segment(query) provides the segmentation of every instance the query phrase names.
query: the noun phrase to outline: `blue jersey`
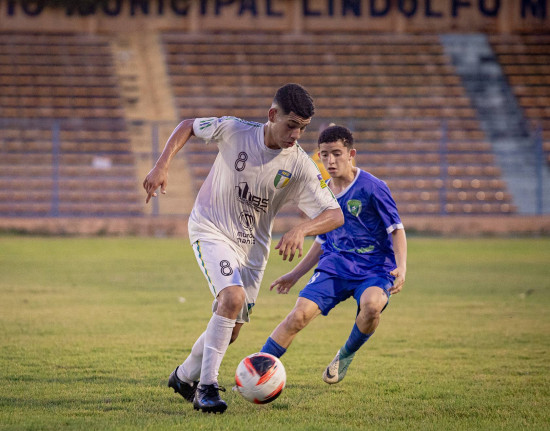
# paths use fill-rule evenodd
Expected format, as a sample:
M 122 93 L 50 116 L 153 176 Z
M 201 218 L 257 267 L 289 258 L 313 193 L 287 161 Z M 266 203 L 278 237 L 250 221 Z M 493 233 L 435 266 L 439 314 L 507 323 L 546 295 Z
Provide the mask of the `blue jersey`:
M 355 179 L 349 186 L 336 197 L 346 219 L 342 226 L 330 232 L 318 236 L 316 240 L 322 244 L 322 253 L 317 269 L 344 278 L 356 280 L 378 275 L 390 277 L 388 273 L 396 267 L 391 236 L 391 232 L 397 229 L 403 228 L 395 202 L 386 183 L 367 172 L 358 169 Z

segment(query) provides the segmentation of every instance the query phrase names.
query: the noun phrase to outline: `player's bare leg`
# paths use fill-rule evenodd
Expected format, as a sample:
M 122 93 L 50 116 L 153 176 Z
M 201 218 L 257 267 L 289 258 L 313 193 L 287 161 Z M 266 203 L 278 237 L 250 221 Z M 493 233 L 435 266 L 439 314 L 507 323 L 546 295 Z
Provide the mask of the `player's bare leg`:
M 356 323 L 360 331 L 364 334 L 372 334 L 376 329 L 379 323 L 381 313 L 388 301 L 388 297 L 384 290 L 375 286 L 373 286 L 366 289 L 363 293 L 360 300 L 360 310 L 356 319 Z
M 316 303 L 306 298 L 299 297 L 294 308 L 286 317 L 275 329 L 262 348 L 261 351 L 265 353 L 269 353 L 277 357 L 281 357 L 286 351 L 292 342 L 295 336 L 303 329 L 316 317 L 320 314 L 320 310 Z
M 332 384 L 340 382 L 345 376 L 356 352 L 372 335 L 375 331 L 379 323 L 381 313 L 388 301 L 388 297 L 382 288 L 373 286 L 366 289 L 363 293 L 360 299 L 360 310 L 356 319 L 355 324 L 345 345 L 340 348 L 335 357 L 325 370 L 323 374 L 323 380 L 327 383 Z
M 299 297 L 294 308 L 277 327 L 272 334 L 271 337 L 283 347 L 288 348 L 297 334 L 303 329 L 316 317 L 320 314 L 320 310 L 316 303 L 306 298 Z

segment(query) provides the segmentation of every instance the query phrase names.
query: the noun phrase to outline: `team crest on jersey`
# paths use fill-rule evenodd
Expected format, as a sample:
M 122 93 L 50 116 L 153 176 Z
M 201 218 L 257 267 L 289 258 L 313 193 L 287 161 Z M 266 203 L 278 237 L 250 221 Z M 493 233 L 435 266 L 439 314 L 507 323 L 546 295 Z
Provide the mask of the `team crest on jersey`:
M 292 175 L 291 173 L 285 170 L 279 170 L 276 176 L 274 181 L 274 185 L 276 189 L 281 189 L 287 186 Z
M 358 217 L 362 209 L 362 205 L 361 201 L 354 199 L 347 201 L 347 210 L 353 215 L 357 217 Z

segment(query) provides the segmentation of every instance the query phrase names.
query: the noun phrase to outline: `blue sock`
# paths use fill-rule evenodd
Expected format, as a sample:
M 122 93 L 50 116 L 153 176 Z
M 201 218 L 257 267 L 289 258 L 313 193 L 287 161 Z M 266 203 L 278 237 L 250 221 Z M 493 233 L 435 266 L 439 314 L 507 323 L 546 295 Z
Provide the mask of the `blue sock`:
M 340 353 L 342 357 L 347 357 L 354 353 L 369 339 L 372 334 L 363 334 L 359 329 L 355 323 L 354 326 L 350 334 L 348 339 L 343 347 L 341 348 Z
M 287 349 L 286 349 L 281 346 L 270 337 L 269 336 L 261 350 L 261 352 L 271 354 L 278 358 L 279 358 L 285 353 Z

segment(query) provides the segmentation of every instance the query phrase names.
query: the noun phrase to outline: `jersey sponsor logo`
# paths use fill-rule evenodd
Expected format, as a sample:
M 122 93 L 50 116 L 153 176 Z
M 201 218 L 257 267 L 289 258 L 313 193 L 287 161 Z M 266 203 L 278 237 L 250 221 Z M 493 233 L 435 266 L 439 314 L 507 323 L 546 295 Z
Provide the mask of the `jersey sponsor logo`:
M 239 216 L 239 220 L 241 224 L 245 231 L 238 231 L 236 235 L 236 239 L 239 244 L 256 244 L 256 241 L 253 232 L 255 224 L 255 215 L 247 211 L 242 211 Z
M 361 201 L 354 199 L 347 201 L 347 208 L 348 212 L 357 217 L 358 217 L 362 209 L 362 205 Z
M 327 185 L 321 174 L 318 174 L 317 177 L 320 183 L 321 188 L 323 189 L 327 187 Z
M 255 238 L 252 233 L 239 231 L 238 233 L 237 231 L 237 242 L 240 244 L 256 244 Z
M 331 242 L 330 245 L 334 250 L 341 253 L 342 252 L 353 252 L 361 254 L 365 254 L 370 253 L 375 250 L 375 246 L 374 245 L 370 245 L 366 247 L 350 249 L 343 249 L 338 247 L 335 243 Z
M 256 196 L 251 192 L 247 182 L 241 182 L 236 188 L 238 200 L 242 203 L 251 207 L 257 212 L 261 211 L 265 213 L 269 202 L 269 198 L 263 198 Z
M 355 249 L 355 250 L 357 253 L 362 254 L 370 253 L 375 249 L 374 245 L 369 245 L 371 246 Z
M 289 182 L 292 175 L 291 173 L 285 170 L 279 170 L 276 176 L 274 181 L 274 185 L 276 189 L 281 189 L 287 186 Z
M 238 231 L 236 237 L 237 235 L 237 242 L 240 244 L 256 244 L 255 238 L 252 232 L 254 228 L 255 219 L 254 215 L 246 211 L 242 211 L 239 217 L 239 220 L 245 231 Z
M 250 212 L 243 211 L 239 216 L 239 220 L 242 226 L 246 229 L 250 231 L 252 231 L 254 227 L 255 222 L 255 218 L 253 214 L 249 213 Z

